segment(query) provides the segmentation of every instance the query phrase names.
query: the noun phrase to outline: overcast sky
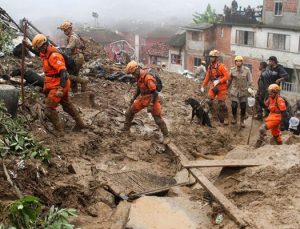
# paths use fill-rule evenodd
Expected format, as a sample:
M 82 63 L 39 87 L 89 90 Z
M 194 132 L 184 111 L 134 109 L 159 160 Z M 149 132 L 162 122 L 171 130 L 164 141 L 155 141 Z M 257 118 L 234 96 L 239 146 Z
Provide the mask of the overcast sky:
M 58 18 L 71 20 L 75 22 L 89 22 L 93 19 L 91 15 L 93 11 L 98 12 L 100 16 L 99 19 L 103 24 L 109 24 L 109 22 L 123 20 L 130 18 L 152 20 L 171 17 L 179 17 L 186 18 L 191 16 L 196 11 L 202 12 L 206 7 L 208 2 L 221 14 L 224 4 L 231 5 L 231 0 L 213 0 L 207 1 L 199 0 L 50 0 L 0 0 L 0 6 L 6 10 L 14 19 L 20 19 L 25 17 L 34 22 L 46 18 Z M 262 4 L 263 0 L 237 0 L 238 4 L 244 7 L 249 6 L 247 5 L 256 6 Z

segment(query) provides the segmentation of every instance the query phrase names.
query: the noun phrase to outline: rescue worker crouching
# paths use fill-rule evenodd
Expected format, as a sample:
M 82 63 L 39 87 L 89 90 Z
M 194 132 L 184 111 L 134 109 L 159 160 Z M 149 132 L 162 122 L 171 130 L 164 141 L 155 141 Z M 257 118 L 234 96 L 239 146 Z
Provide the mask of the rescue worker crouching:
M 232 124 L 236 124 L 237 122 L 237 116 L 238 106 L 240 106 L 240 125 L 243 129 L 245 126 L 245 122 L 247 103 L 248 94 L 250 93 L 253 97 L 254 95 L 252 75 L 249 68 L 243 65 L 243 57 L 241 56 L 236 56 L 235 59 L 235 67 L 231 68 L 230 79 L 228 82 L 228 86 L 231 86 L 230 94 L 231 102 L 232 114 L 233 118 L 231 122 Z
M 73 74 L 75 75 L 70 75 L 71 84 L 71 88 L 73 93 L 77 93 L 78 91 L 78 84 L 82 85 L 81 86 L 81 92 L 85 92 L 87 89 L 88 80 L 83 78 L 79 76 L 79 72 L 85 62 L 83 53 L 84 45 L 84 44 L 80 37 L 74 32 L 72 27 L 72 23 L 68 21 L 64 21 L 60 26 L 59 29 L 61 29 L 67 37 L 67 39 L 66 54 L 70 55 L 74 60 L 76 64 L 77 69 L 77 73 Z
M 201 87 L 201 91 L 203 94 L 204 90 L 204 86 L 205 88 L 208 84 L 210 85 L 210 89 L 209 90 L 208 95 L 210 99 L 210 106 L 211 108 L 213 104 L 213 100 L 214 100 L 216 96 L 218 100 L 218 113 L 220 122 L 226 125 L 228 125 L 228 110 L 225 102 L 227 98 L 227 82 L 229 78 L 229 73 L 224 64 L 219 62 L 218 57 L 219 59 L 219 52 L 216 50 L 212 50 L 209 54 L 210 59 L 210 63 L 207 69 L 206 75 Z
M 47 96 L 45 100 L 45 114 L 47 118 L 51 121 L 59 136 L 63 136 L 63 126 L 59 119 L 58 113 L 56 110 L 59 104 L 61 104 L 64 111 L 70 115 L 75 120 L 76 124 L 73 130 L 80 130 L 86 127 L 79 115 L 79 114 L 74 105 L 70 102 L 68 94 L 70 87 L 71 83 L 69 79 L 65 64 L 64 58 L 57 50 L 53 45 L 49 44 L 46 37 L 42 34 L 38 34 L 33 38 L 32 42 L 32 46 L 24 40 L 23 44 L 31 51 L 37 55 L 42 59 L 43 69 L 45 74 L 44 87 L 43 91 Z
M 288 122 L 288 113 L 287 113 L 285 100 L 279 95 L 280 90 L 281 90 L 279 85 L 275 84 L 271 84 L 268 88 L 269 97 L 265 102 L 266 107 L 268 107 L 270 113 L 269 114 L 265 120 L 265 124 L 262 125 L 259 132 L 259 138 L 256 143 L 256 148 L 260 147 L 264 142 L 267 130 L 271 130 L 271 133 L 275 141 L 278 145 L 282 145 L 282 138 L 280 132 L 280 125 L 281 121 L 286 122 Z
M 154 77 L 150 74 L 148 74 L 146 70 L 141 69 L 135 61 L 131 61 L 126 68 L 126 74 L 132 74 L 137 80 L 137 89 L 134 96 L 130 102 L 130 106 L 126 112 L 125 117 L 125 121 L 124 126 L 122 130 L 125 131 L 129 131 L 132 124 L 132 120 L 134 119 L 135 114 L 142 110 L 142 109 L 147 108 L 147 111 L 152 114 L 155 122 L 160 129 L 162 133 L 164 138 L 163 140 L 163 144 L 167 144 L 170 143 L 169 133 L 166 124 L 162 118 L 161 112 L 161 108 L 160 99 L 157 91 L 156 90 L 156 81 Z

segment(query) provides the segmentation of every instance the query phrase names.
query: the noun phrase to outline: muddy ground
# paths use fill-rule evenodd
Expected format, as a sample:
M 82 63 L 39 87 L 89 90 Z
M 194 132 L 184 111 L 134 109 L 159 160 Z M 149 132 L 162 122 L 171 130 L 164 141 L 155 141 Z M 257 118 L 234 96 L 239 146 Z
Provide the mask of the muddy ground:
M 161 135 L 150 115 L 145 110 L 137 115 L 130 134 L 126 134 L 120 131 L 124 121 L 124 115 L 134 88 L 129 84 L 90 77 L 89 92 L 74 94 L 71 99 L 78 108 L 84 121 L 93 128 L 76 133 L 72 131 L 73 120 L 60 110 L 60 114 L 65 124 L 66 133 L 64 137 L 58 138 L 51 134 L 37 121 L 31 125 L 33 135 L 44 141 L 44 145 L 51 149 L 52 158 L 49 167 L 35 160 L 28 160 L 21 169 L 15 160 L 6 160 L 7 166 L 14 175 L 14 180 L 23 193 L 38 196 L 46 206 L 56 205 L 62 207 L 72 207 L 78 209 L 79 216 L 73 220 L 77 227 L 88 229 L 101 228 L 105 229 L 110 228 L 114 211 L 120 202 L 131 194 L 176 184 L 175 178 L 180 168 L 174 155 L 161 144 Z M 199 100 L 205 98 L 198 93 L 199 84 L 176 74 L 164 72 L 162 76 L 164 87 L 161 95 L 163 114 L 169 128 L 171 139 L 189 160 L 203 159 L 203 156 L 219 159 L 226 157 L 256 157 L 266 159 L 266 165 L 253 168 L 225 170 L 206 170 L 206 174 L 237 207 L 246 213 L 251 228 L 300 228 L 299 166 L 300 146 L 297 138 L 288 140 L 290 145 L 276 146 L 268 145 L 256 150 L 246 145 L 251 118 L 248 118 L 246 129 L 240 129 L 238 125 L 225 127 L 214 121 L 213 128 L 203 127 L 196 122 L 190 123 L 191 107 L 185 105 L 183 101 L 191 96 Z M 236 224 L 227 216 L 217 203 L 212 203 L 206 192 L 198 185 L 172 188 L 165 196 L 176 202 L 176 198 L 186 206 L 191 202 L 190 208 L 193 208 L 192 218 L 198 218 L 190 224 L 189 209 L 184 215 L 188 218 L 181 226 L 175 227 L 171 225 L 164 228 L 237 228 Z M 5 205 L 16 198 L 0 169 L 0 202 Z M 251 141 L 252 145 L 255 141 L 260 123 L 255 120 Z M 214 223 L 218 212 L 225 217 L 219 226 Z M 162 228 L 162 227 L 144 225 L 144 227 L 135 226 L 130 228 Z M 161 204 L 149 203 L 149 208 L 155 208 Z M 95 96 L 95 105 L 91 100 L 92 92 Z M 285 132 L 285 141 L 290 136 Z M 138 199 L 133 205 L 133 210 L 138 202 Z M 51 126 L 48 122 L 47 126 L 51 131 Z M 149 215 L 151 221 L 151 210 Z

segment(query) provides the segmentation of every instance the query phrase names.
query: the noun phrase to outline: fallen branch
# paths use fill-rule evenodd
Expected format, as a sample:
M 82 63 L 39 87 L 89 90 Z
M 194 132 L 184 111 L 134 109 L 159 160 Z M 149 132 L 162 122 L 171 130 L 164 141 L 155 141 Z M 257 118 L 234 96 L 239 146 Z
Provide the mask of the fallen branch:
M 19 188 L 14 184 L 9 175 L 5 164 L 4 161 L 4 159 L 2 159 L 2 162 L 3 170 L 7 180 L 9 183 L 14 189 L 16 194 L 19 199 L 23 198 L 23 196 Z

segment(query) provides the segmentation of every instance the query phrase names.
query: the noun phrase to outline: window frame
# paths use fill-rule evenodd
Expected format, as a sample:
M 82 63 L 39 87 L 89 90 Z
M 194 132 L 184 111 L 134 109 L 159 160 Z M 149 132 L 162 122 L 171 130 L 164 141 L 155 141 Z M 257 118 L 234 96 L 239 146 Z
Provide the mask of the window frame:
M 238 45 L 248 46 L 251 47 L 255 47 L 255 33 L 254 31 L 242 30 L 236 30 L 235 44 L 236 43 Z M 249 42 L 250 41 L 249 38 L 250 36 L 249 35 L 250 33 L 253 34 L 252 38 L 252 42 L 250 45 Z M 247 38 L 247 42 L 245 42 L 246 40 L 246 36 Z M 242 35 L 242 39 L 241 38 L 241 33 Z M 244 42 L 240 42 L 241 40 Z
M 182 63 L 181 55 L 177 54 L 171 54 L 171 64 L 177 65 L 181 65 Z M 176 58 L 173 58 L 174 57 Z M 173 61 L 174 60 L 176 61 Z
M 291 35 L 286 34 L 272 33 L 268 33 L 267 46 L 267 48 L 274 50 L 286 51 L 289 52 L 291 47 Z M 283 43 L 283 48 L 280 48 L 280 47 Z M 283 42 L 282 44 L 279 42 Z M 282 39 L 283 37 L 283 41 Z
M 194 57 L 194 67 L 198 67 L 202 65 L 201 64 L 202 59 L 198 57 Z M 199 65 L 196 65 L 197 64 Z
M 274 4 L 274 16 L 277 16 L 275 17 L 280 16 L 278 17 L 283 16 L 283 2 L 281 1 L 275 1 Z M 280 4 L 281 5 L 281 9 L 280 14 L 276 14 L 276 5 L 277 5 Z M 278 10 L 279 12 L 279 9 Z

